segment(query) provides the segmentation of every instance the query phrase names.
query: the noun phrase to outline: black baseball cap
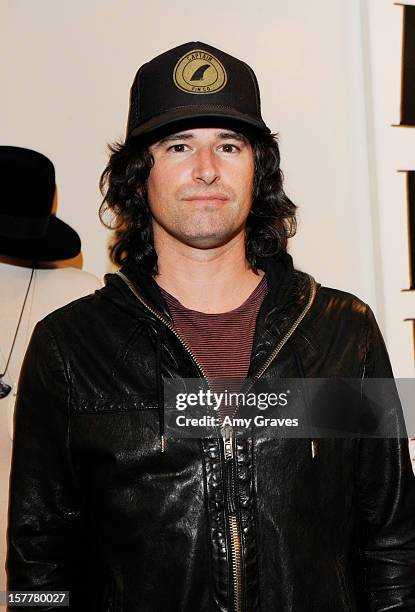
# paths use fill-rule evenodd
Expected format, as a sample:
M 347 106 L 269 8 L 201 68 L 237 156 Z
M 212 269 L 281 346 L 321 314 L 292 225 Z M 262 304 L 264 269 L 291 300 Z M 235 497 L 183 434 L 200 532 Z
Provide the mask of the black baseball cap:
M 186 43 L 165 52 L 140 67 L 131 88 L 129 113 L 127 127 L 127 138 L 146 135 L 172 124 L 199 118 L 209 118 L 226 119 L 266 133 L 271 132 L 262 119 L 260 105 L 260 94 L 257 79 L 251 67 L 244 62 L 224 52 L 205 43 L 197 41 Z

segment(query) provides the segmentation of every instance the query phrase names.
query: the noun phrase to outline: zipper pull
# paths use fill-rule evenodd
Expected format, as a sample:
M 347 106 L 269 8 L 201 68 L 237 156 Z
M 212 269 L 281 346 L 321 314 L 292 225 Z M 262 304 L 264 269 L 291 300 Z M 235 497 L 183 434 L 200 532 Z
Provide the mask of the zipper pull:
M 318 451 L 318 445 L 317 440 L 311 440 L 311 456 L 314 460 L 317 455 Z
M 223 438 L 224 448 L 225 460 L 232 459 L 233 457 L 233 432 L 232 427 L 226 426 L 222 426 L 221 433 Z
M 224 438 L 224 449 L 225 459 L 226 461 L 231 460 L 232 460 L 233 456 L 233 439 L 231 435 L 230 437 L 228 437 Z

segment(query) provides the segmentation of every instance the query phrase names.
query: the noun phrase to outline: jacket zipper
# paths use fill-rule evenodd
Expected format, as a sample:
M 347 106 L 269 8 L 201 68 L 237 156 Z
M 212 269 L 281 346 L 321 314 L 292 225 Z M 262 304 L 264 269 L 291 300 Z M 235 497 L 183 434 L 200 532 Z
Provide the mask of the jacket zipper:
M 232 503 L 228 508 L 228 515 L 232 546 L 232 559 L 234 582 L 234 612 L 241 612 L 241 546 L 240 531 L 236 514 L 236 509 Z M 317 285 L 315 279 L 309 275 L 310 285 L 310 294 L 306 306 L 280 341 L 266 361 L 257 373 L 243 389 L 243 392 L 247 392 L 255 384 L 268 368 L 304 318 L 311 307 L 315 297 L 317 289 Z M 231 434 L 229 438 L 224 438 L 225 456 L 227 467 L 227 473 L 229 473 L 229 481 L 228 491 L 230 491 L 231 499 L 233 499 L 235 482 L 234 477 L 233 444 L 233 438 Z
M 229 530 L 231 545 L 231 559 L 233 583 L 233 612 L 241 612 L 241 596 L 242 590 L 241 567 L 241 545 L 240 530 L 237 518 L 235 500 L 235 475 L 234 473 L 235 467 L 233 447 L 233 439 L 232 432 L 228 432 L 227 437 L 223 438 L 224 448 L 227 498 L 227 519 Z
M 224 428 L 222 438 L 225 461 L 225 469 L 227 500 L 227 515 L 231 546 L 233 589 L 233 612 L 241 612 L 242 581 L 241 576 L 241 545 L 240 528 L 237 518 L 235 500 L 235 466 L 233 446 L 234 440 L 232 428 Z M 280 341 L 266 361 L 244 390 L 248 391 L 255 384 L 268 368 L 301 322 L 311 307 L 317 290 L 317 284 L 313 277 L 309 275 L 310 285 L 310 295 L 306 306 Z M 120 270 L 115 273 L 120 276 L 135 296 L 152 314 L 169 328 L 190 355 L 207 382 L 207 377 L 201 365 L 185 340 L 175 329 L 173 325 L 160 313 L 149 305 L 141 296 L 133 284 Z M 165 449 L 165 434 L 161 441 L 163 453 Z

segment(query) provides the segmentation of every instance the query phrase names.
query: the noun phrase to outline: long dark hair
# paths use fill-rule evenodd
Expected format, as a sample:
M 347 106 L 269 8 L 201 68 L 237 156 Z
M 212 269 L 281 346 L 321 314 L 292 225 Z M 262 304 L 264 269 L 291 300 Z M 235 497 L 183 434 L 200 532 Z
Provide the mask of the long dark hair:
M 111 153 L 108 164 L 101 176 L 100 187 L 104 198 L 99 210 L 100 221 L 109 229 L 115 230 L 115 238 L 110 248 L 110 259 L 117 265 L 133 260 L 146 272 L 157 275 L 157 256 L 153 243 L 151 215 L 147 199 L 147 180 L 154 161 L 148 149 L 149 143 L 143 140 L 131 138 L 123 142 L 115 143 L 109 147 Z M 286 248 L 288 239 L 296 233 L 296 206 L 286 195 L 283 189 L 283 176 L 280 166 L 280 155 L 276 134 L 252 133 L 244 131 L 251 144 L 254 156 L 255 172 L 253 191 L 253 202 L 246 226 L 246 257 L 252 269 L 257 272 L 258 257 L 269 257 Z M 110 224 L 104 219 L 109 210 L 112 214 L 113 220 Z

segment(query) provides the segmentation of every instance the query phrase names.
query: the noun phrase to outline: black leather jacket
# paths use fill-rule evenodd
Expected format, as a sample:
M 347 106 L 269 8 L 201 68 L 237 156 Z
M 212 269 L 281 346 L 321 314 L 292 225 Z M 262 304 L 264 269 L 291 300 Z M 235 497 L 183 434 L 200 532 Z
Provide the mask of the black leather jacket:
M 127 612 L 315 612 L 415 610 L 415 490 L 406 439 L 322 439 L 313 460 L 308 439 L 235 439 L 226 449 L 222 439 L 168 439 L 163 453 L 160 443 L 164 430 L 161 377 L 196 377 L 202 374 L 174 329 L 168 310 L 154 281 L 129 264 L 118 274 L 107 275 L 105 287 L 52 313 L 36 326 L 23 366 L 16 408 L 9 514 L 7 570 L 10 590 L 71 590 L 71 610 Z M 293 269 L 290 256 L 261 261 L 268 279 L 268 293 L 258 314 L 249 377 L 391 377 L 392 373 L 384 343 L 370 307 L 351 294 L 318 285 L 309 275 Z M 224 465 L 232 466 L 233 482 L 229 486 Z

